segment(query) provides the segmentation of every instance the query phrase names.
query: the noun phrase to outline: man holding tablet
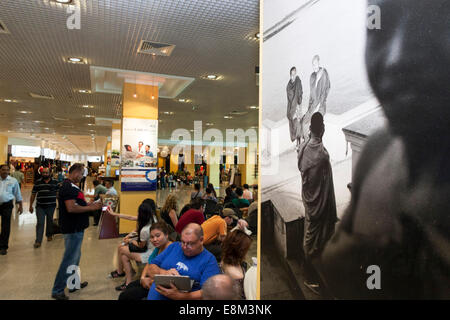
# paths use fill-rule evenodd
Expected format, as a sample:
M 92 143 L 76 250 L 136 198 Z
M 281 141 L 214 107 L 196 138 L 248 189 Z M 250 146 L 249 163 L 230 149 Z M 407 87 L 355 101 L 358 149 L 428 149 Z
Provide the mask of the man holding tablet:
M 181 231 L 181 242 L 176 242 L 171 245 L 162 253 L 155 258 L 149 267 L 151 279 L 156 275 L 176 275 L 189 276 L 194 282 L 190 292 L 183 292 L 177 289 L 175 285 L 171 283 L 171 288 L 166 288 L 162 286 L 157 286 L 153 282 L 148 295 L 148 300 L 164 300 L 168 299 L 177 300 L 198 300 L 202 299 L 202 292 L 201 288 L 205 281 L 212 276 L 220 273 L 220 271 L 215 257 L 203 247 L 203 231 L 200 225 L 194 223 L 190 223 Z

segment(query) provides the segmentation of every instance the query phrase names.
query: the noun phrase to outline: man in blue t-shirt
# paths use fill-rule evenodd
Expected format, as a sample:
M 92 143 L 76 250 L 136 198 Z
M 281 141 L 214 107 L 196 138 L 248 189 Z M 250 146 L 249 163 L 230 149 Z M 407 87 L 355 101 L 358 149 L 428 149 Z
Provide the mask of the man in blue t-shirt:
M 201 288 L 205 281 L 212 276 L 220 273 L 220 271 L 215 257 L 203 247 L 203 231 L 200 225 L 194 223 L 190 223 L 181 231 L 181 242 L 175 242 L 154 259 L 149 267 L 151 277 L 158 274 L 165 275 L 180 275 L 189 276 L 194 282 L 191 292 L 181 292 L 172 284 L 172 288 L 165 288 L 161 286 L 155 287 L 154 282 L 149 291 L 148 300 L 164 300 L 168 299 L 177 300 L 198 300 L 202 299 L 202 292 Z

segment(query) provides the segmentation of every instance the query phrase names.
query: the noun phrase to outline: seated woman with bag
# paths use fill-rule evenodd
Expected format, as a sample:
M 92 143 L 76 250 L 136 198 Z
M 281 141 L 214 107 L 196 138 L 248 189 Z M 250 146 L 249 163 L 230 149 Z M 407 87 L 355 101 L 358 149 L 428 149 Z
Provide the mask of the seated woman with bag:
M 151 262 L 156 256 L 160 254 L 172 243 L 169 239 L 169 228 L 165 222 L 159 222 L 152 224 L 150 230 L 150 239 L 152 243 L 155 248 L 150 256 L 146 265 L 139 280 L 134 281 L 128 284 L 126 288 L 119 296 L 119 300 L 139 300 L 146 299 L 148 295 L 149 289 L 152 284 L 152 280 L 149 276 L 148 273 Z
M 146 263 L 154 249 L 154 247 L 150 239 L 150 229 L 152 224 L 157 222 L 155 211 L 154 201 L 151 199 L 145 199 L 138 208 L 138 216 L 136 217 L 119 214 L 113 212 L 108 208 L 106 212 L 112 215 L 129 220 L 133 220 L 137 221 L 137 226 L 136 231 L 131 233 L 124 238 L 122 243 L 118 247 L 118 268 L 110 273 L 111 278 L 127 277 L 124 283 L 116 288 L 116 290 L 121 291 L 130 283 L 135 272 L 132 268 L 131 264 L 131 260 L 141 263 Z

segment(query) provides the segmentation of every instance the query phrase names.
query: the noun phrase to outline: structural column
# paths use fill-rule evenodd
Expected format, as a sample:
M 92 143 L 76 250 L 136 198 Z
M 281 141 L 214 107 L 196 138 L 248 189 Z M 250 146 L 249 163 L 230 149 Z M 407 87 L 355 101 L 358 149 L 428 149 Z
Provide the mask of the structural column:
M 124 118 L 145 119 L 158 120 L 158 86 L 140 84 L 124 82 L 123 93 L 123 110 L 121 126 L 122 130 L 120 148 L 122 160 L 124 158 L 123 149 L 124 134 L 123 131 Z M 156 191 L 124 191 L 120 190 L 120 212 L 129 215 L 137 216 L 139 206 L 143 200 L 149 198 L 156 201 Z M 132 231 L 136 228 L 136 222 L 122 219 L 120 222 L 120 233 L 128 233 Z M 156 150 L 151 150 L 156 155 Z M 144 135 L 141 140 L 145 140 Z M 120 181 L 122 182 L 122 176 Z
M 104 163 L 106 175 L 105 173 L 106 178 L 111 176 L 111 165 L 110 161 L 111 153 L 111 143 L 112 142 L 108 141 L 105 148 L 104 157 Z
M 209 183 L 212 183 L 216 188 L 220 186 L 220 159 L 222 156 L 222 147 L 218 148 L 212 147 L 210 147 L 209 152 L 209 160 L 208 164 L 209 170 Z M 215 152 L 219 153 L 216 156 Z
M 0 164 L 5 164 L 7 160 L 8 150 L 8 137 L 6 136 L 0 135 Z

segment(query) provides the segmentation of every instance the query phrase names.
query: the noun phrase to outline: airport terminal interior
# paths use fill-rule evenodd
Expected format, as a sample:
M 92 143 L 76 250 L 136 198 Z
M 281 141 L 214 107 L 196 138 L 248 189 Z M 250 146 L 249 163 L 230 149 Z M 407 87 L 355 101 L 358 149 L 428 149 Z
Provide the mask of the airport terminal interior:
M 129 289 L 131 281 L 139 280 L 146 268 L 150 253 L 164 253 L 163 243 L 152 240 L 154 231 L 162 231 L 164 241 L 177 241 L 184 250 L 193 244 L 182 237 L 198 232 L 189 222 L 201 223 L 202 234 L 212 236 L 203 243 L 215 259 L 213 269 L 240 281 L 239 298 L 256 299 L 258 168 L 259 0 L 128 1 L 42 0 L 1 0 L 0 5 L 0 161 L 2 173 L 2 235 L 0 251 L 0 299 L 27 299 L 115 300 Z M 78 271 L 73 271 L 75 287 L 57 291 L 55 282 L 65 251 L 71 250 L 60 220 L 61 206 L 72 201 L 101 201 L 102 206 L 81 215 L 89 217 L 89 226 L 84 230 Z M 73 198 L 64 198 L 66 178 L 71 179 L 66 188 L 82 192 Z M 8 175 L 18 180 L 18 190 L 7 179 Z M 150 210 L 156 217 L 148 218 L 144 212 L 151 202 Z M 150 228 L 156 220 L 165 222 L 157 229 Z M 201 218 L 189 219 L 196 212 L 202 212 Z M 145 292 L 134 299 L 147 299 Z M 8 202 L 13 206 L 8 218 Z

